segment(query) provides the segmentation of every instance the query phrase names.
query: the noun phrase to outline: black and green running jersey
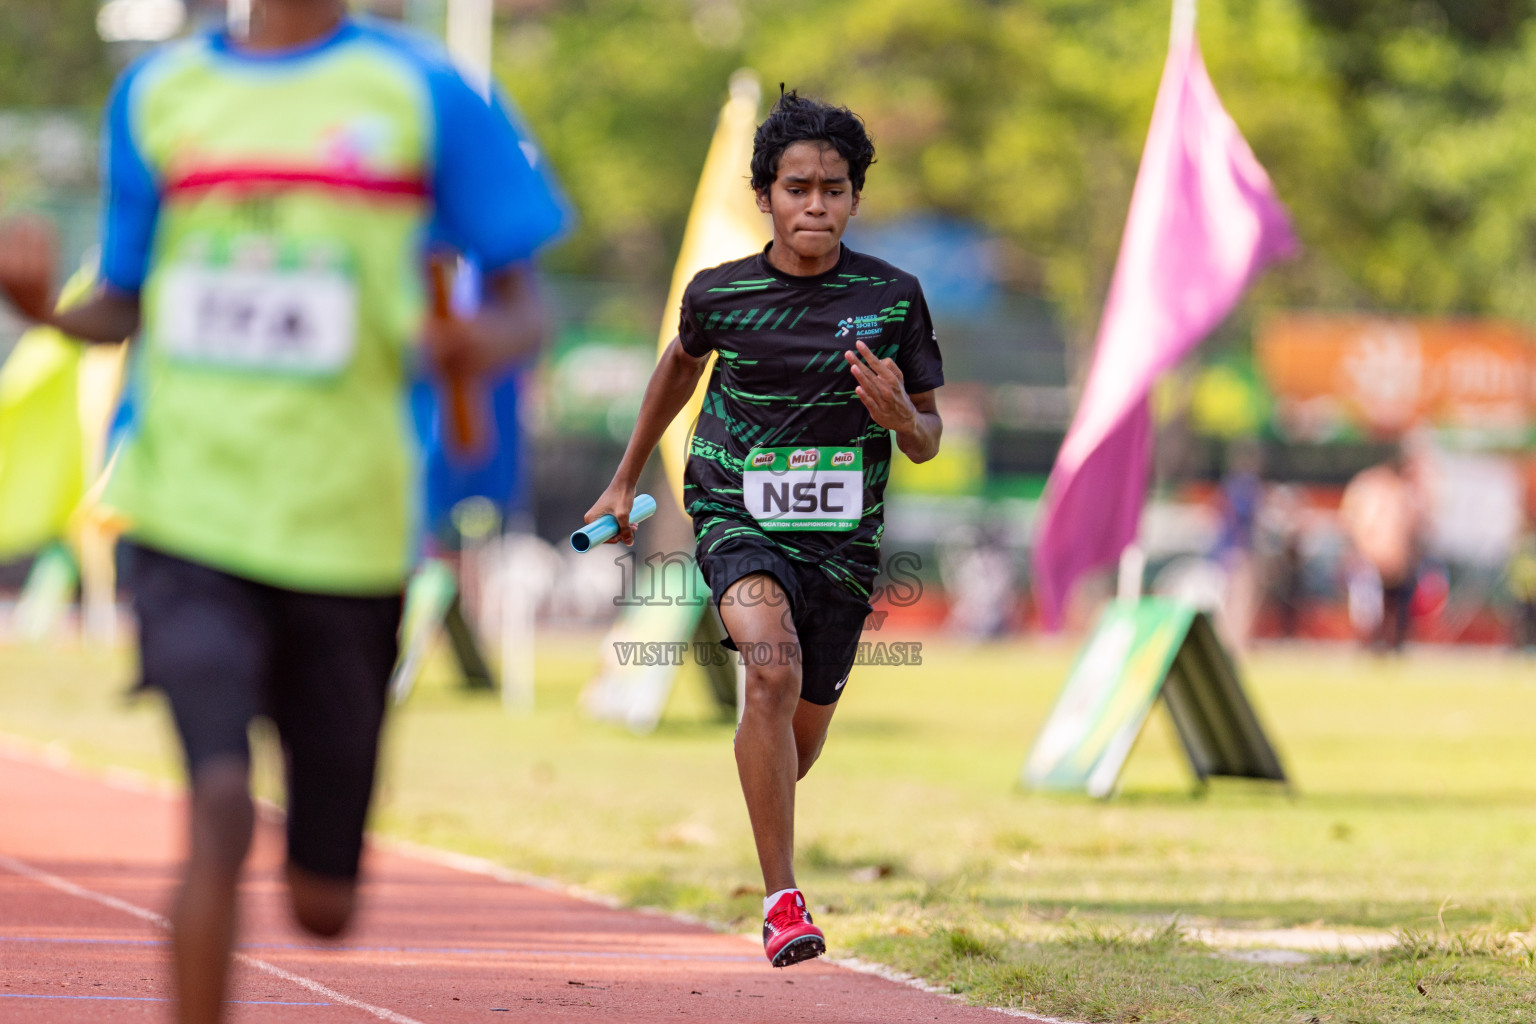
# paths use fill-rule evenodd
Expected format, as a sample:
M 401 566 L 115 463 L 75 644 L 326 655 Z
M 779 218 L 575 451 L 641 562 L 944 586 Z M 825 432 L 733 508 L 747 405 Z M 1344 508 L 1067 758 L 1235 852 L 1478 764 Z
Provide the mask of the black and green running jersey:
M 856 383 L 843 354 L 861 340 L 880 358 L 891 357 L 902 371 L 907 393 L 925 393 L 943 384 L 941 356 L 918 279 L 885 262 L 843 247 L 836 267 L 820 275 L 796 278 L 772 267 L 765 252 L 699 272 L 683 294 L 679 332 L 682 348 L 695 357 L 718 353 L 694 433 L 685 477 L 684 502 L 698 536 L 729 537 L 721 523 L 765 531 L 792 559 L 820 566 L 834 581 L 867 598 L 878 569 L 885 491 L 893 448 L 889 430 L 876 424 L 854 390 Z M 862 496 L 856 492 L 861 471 Z

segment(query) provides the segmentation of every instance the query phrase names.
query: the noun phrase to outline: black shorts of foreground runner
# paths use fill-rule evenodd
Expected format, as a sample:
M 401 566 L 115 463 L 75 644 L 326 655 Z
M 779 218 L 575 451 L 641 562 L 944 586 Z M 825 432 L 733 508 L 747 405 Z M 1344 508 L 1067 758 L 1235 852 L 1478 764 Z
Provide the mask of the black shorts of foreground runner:
M 203 765 L 223 758 L 249 762 L 247 729 L 253 719 L 265 715 L 276 725 L 288 763 L 287 833 L 289 861 L 321 876 L 355 878 L 373 781 L 388 681 L 396 656 L 401 596 L 356 597 L 296 592 L 245 579 L 140 545 L 129 545 L 129 567 L 140 631 L 141 686 L 163 690 L 168 698 L 192 778 Z

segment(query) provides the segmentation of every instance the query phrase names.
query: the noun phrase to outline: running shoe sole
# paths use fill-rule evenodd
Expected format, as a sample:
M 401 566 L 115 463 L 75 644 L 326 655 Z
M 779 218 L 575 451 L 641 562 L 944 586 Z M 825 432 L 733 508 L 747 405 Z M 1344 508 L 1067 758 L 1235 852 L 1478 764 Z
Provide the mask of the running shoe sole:
M 789 966 L 821 956 L 827 951 L 822 937 L 815 935 L 804 935 L 789 941 L 771 961 L 773 967 L 780 968 Z

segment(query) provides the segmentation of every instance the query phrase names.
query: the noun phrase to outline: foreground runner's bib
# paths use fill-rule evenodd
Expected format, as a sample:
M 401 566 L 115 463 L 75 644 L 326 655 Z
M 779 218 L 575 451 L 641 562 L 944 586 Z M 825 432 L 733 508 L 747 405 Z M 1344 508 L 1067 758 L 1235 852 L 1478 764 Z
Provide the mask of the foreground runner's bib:
M 831 447 L 788 447 L 754 447 L 743 461 L 743 499 L 749 512 L 766 531 L 850 531 L 859 525 L 863 514 L 864 479 L 861 447 L 855 446 Z
M 246 238 L 234 247 L 233 259 L 182 259 L 164 271 L 162 338 L 168 353 L 180 361 L 233 369 L 319 377 L 336 376 L 348 366 L 357 348 L 357 287 L 340 258 L 323 250 L 306 251 L 265 238 Z M 228 246 L 209 246 L 214 251 L 230 252 Z

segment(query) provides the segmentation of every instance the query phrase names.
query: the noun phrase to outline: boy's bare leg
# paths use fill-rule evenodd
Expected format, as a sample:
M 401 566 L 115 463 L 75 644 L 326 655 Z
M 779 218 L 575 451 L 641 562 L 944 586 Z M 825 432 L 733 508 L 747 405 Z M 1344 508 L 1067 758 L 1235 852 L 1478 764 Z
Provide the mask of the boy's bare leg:
M 248 765 L 244 759 L 226 757 L 209 761 L 196 769 L 191 786 L 191 852 L 173 911 L 173 946 L 180 1024 L 213 1024 L 220 1020 L 225 996 L 228 968 L 237 924 L 237 890 L 242 867 L 250 846 L 254 824 L 254 810 L 248 787 Z
M 291 863 L 285 867 L 291 906 L 296 922 L 306 930 L 318 936 L 332 938 L 339 936 L 349 925 L 356 907 L 356 880 L 320 875 Z
M 798 638 L 788 614 L 789 601 L 775 577 L 756 573 L 734 583 L 721 603 L 722 619 L 739 649 L 772 652 L 768 657 L 749 656 L 746 671 L 745 704 L 735 740 L 735 756 L 767 893 L 795 886 L 793 867 L 795 786 L 818 756 L 834 707 L 822 707 L 800 700 L 801 676 L 799 656 L 785 657 L 783 651 L 798 651 Z
M 793 723 L 800 697 L 801 674 L 798 658 L 781 658 L 781 651 L 798 650 L 798 638 L 788 614 L 789 600 L 774 576 L 754 573 L 733 584 L 721 604 L 722 621 L 746 660 L 745 703 L 733 747 L 767 893 L 793 887 L 793 829 L 795 788 L 799 761 Z M 772 652 L 765 658 L 755 652 Z
M 838 704 L 820 705 L 801 699 L 794 716 L 793 727 L 798 763 L 797 779 L 803 779 L 819 756 L 826 737 L 829 725 Z

